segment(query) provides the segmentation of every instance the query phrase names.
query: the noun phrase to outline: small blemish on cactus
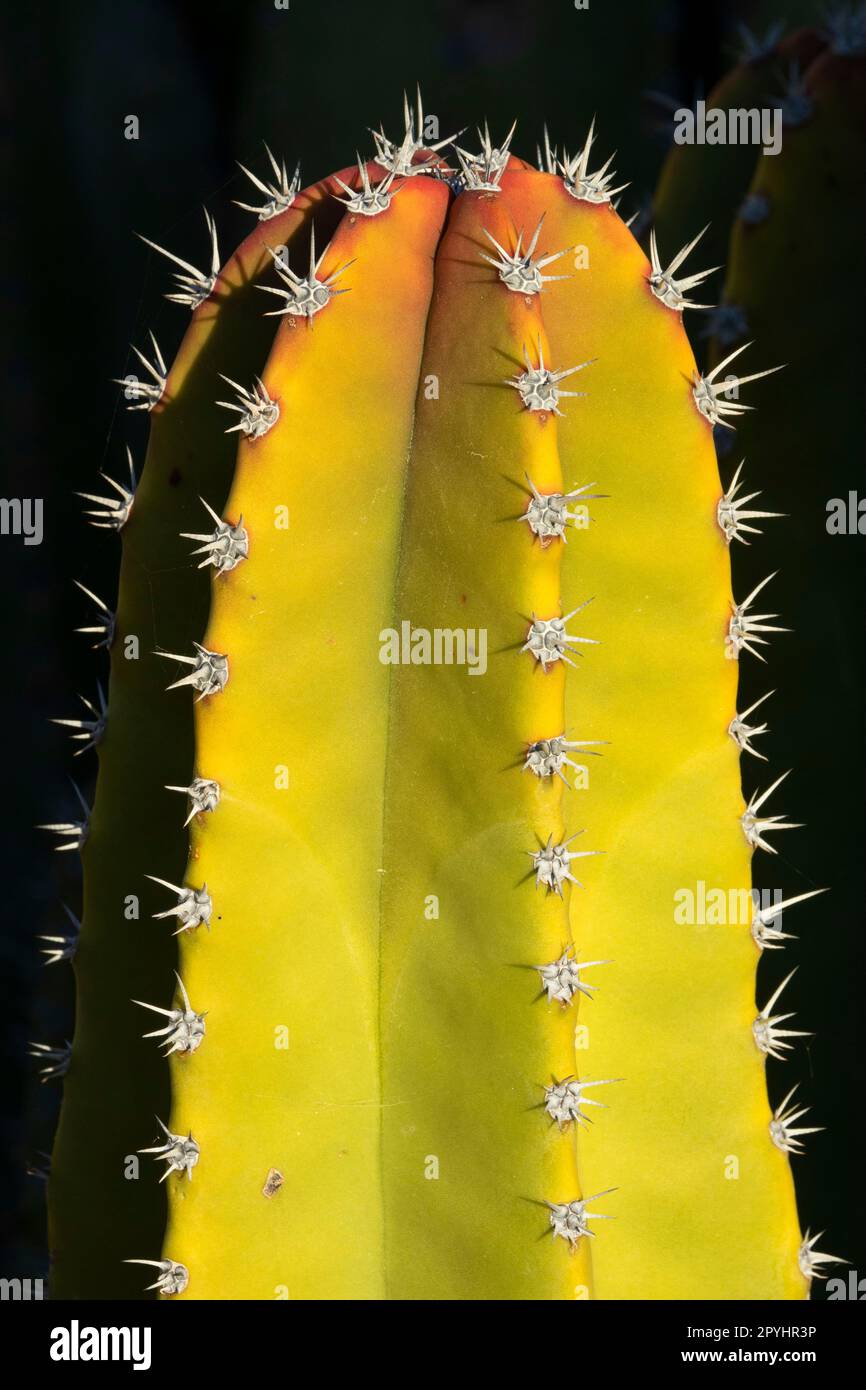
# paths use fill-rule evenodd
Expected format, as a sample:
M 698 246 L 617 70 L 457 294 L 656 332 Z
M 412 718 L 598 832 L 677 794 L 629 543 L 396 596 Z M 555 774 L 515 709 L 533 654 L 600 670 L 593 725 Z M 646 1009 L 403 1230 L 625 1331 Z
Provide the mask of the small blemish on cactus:
M 276 1195 L 282 1186 L 284 1181 L 283 1174 L 275 1168 L 271 1168 L 268 1172 L 262 1191 L 262 1195 L 269 1199 Z

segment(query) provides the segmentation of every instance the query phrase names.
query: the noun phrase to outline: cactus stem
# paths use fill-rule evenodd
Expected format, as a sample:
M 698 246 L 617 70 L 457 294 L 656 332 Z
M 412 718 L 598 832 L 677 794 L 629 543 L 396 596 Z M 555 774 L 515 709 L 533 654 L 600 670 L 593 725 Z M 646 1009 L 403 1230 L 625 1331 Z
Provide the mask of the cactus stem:
M 101 529 L 112 529 L 119 532 L 125 525 L 129 518 L 133 506 L 135 491 L 137 483 L 131 450 L 127 445 L 127 455 L 130 483 L 128 488 L 100 471 L 100 475 L 118 494 L 120 499 L 79 492 L 74 494 L 84 499 L 98 504 L 101 510 L 86 510 L 84 515 L 91 519 L 90 524 Z M 85 593 L 101 606 L 101 601 L 97 599 L 85 589 Z
M 540 257 L 536 260 L 532 260 L 544 220 L 542 213 L 527 248 L 523 249 L 523 231 L 515 231 L 515 248 L 513 253 L 507 251 L 486 227 L 481 229 L 498 252 L 498 259 L 481 250 L 480 257 L 496 269 L 501 280 L 510 291 L 525 295 L 540 294 L 543 284 L 572 278 L 566 275 L 541 275 L 542 269 L 565 255 L 570 247 Z
M 221 791 L 219 784 L 214 780 L 197 777 L 187 786 L 183 786 L 166 784 L 166 789 L 182 793 L 189 797 L 190 809 L 187 817 L 184 823 L 184 827 L 188 826 L 197 814 L 214 811 L 219 803 Z
M 102 685 L 97 681 L 97 686 L 99 709 L 84 696 L 78 695 L 79 699 L 93 717 L 75 720 L 54 718 L 48 721 L 57 725 L 70 728 L 76 731 L 70 736 L 73 742 L 80 742 L 84 745 L 74 751 L 74 756 L 79 756 L 98 745 L 104 736 L 107 719 L 107 706 Z
M 581 887 L 585 886 L 571 872 L 570 865 L 573 860 L 585 857 L 594 857 L 604 851 L 589 851 L 571 852 L 568 847 L 572 841 L 585 832 L 581 829 L 559 844 L 554 844 L 552 833 L 539 851 L 526 851 L 532 857 L 536 888 L 540 885 L 546 887 L 548 893 L 555 892 L 559 897 L 563 896 L 563 884 L 567 881 Z
M 628 183 L 613 188 L 609 186 L 616 176 L 614 172 L 606 173 L 616 155 L 611 155 L 607 162 L 593 175 L 588 172 L 590 153 L 595 137 L 595 118 L 593 118 L 586 141 L 579 155 L 571 157 L 564 151 L 562 160 L 556 161 L 556 151 L 547 150 L 548 159 L 552 155 L 562 176 L 564 186 L 569 194 L 577 200 L 598 204 L 609 203 L 614 195 L 623 191 L 628 187 Z
M 72 925 L 72 930 L 66 934 L 58 935 L 41 935 L 36 938 L 47 945 L 40 952 L 45 958 L 45 965 L 54 964 L 73 959 L 77 948 L 81 927 L 80 921 L 76 916 L 65 904 L 61 905 Z
M 766 723 L 750 727 L 745 721 L 750 714 L 775 692 L 769 691 L 752 704 L 742 715 L 737 713 L 727 728 L 730 736 L 741 750 L 763 761 L 767 761 L 766 757 L 751 746 L 750 740 L 768 731 L 770 726 Z
M 263 181 L 240 163 L 239 166 L 243 172 L 260 191 L 266 195 L 267 200 L 265 204 L 259 207 L 234 200 L 235 205 L 246 211 L 254 213 L 260 222 L 269 220 L 289 209 L 297 196 L 301 180 L 299 162 L 290 181 L 288 177 L 286 163 L 279 164 L 266 143 L 265 149 L 275 176 L 275 183 L 271 185 Z
M 149 239 L 140 235 L 140 239 L 147 245 L 182 268 L 185 273 L 174 273 L 176 288 L 175 292 L 165 296 L 166 300 L 186 306 L 193 310 L 197 309 L 212 293 L 216 285 L 220 266 L 219 249 L 214 218 L 204 209 L 206 225 L 210 239 L 211 261 L 209 273 L 204 273 L 188 262 Z
M 128 409 L 150 411 L 160 402 L 165 389 L 167 378 L 167 368 L 154 333 L 149 331 L 153 352 L 153 362 L 149 361 L 138 348 L 132 345 L 132 350 L 153 380 L 152 382 L 140 381 L 131 376 L 112 379 L 114 383 L 124 387 L 129 400 Z
M 40 1075 L 42 1083 L 61 1079 L 67 1074 L 71 1059 L 72 1051 L 72 1045 L 70 1041 L 66 1041 L 61 1047 L 53 1047 L 47 1044 L 29 1043 L 31 1057 L 45 1064 L 40 1070 Z
M 667 268 L 663 269 L 659 255 L 655 229 L 650 232 L 651 273 L 648 280 L 651 291 L 662 304 L 676 312 L 682 312 L 685 308 L 706 309 L 713 307 L 689 301 L 684 292 L 696 287 L 718 270 L 719 266 L 679 279 L 674 278 L 675 272 L 708 230 L 706 226 L 674 256 Z
M 755 520 L 783 517 L 785 514 L 754 510 L 744 510 L 747 504 L 761 495 L 759 490 L 742 497 L 737 496 L 739 490 L 741 474 L 745 461 L 741 460 L 727 490 L 718 503 L 717 512 L 717 521 L 727 543 L 736 540 L 747 545 L 751 543 L 745 539 L 744 533 L 762 534 L 761 529 L 745 523 Z
M 153 1154 L 168 1165 L 159 1182 L 165 1181 L 172 1172 L 186 1172 L 187 1178 L 191 1181 L 193 1167 L 197 1164 L 200 1154 L 199 1147 L 189 1132 L 187 1137 L 173 1134 L 160 1119 L 156 1117 L 159 1125 L 166 1137 L 165 1143 L 138 1150 L 140 1154 Z
M 587 491 L 597 483 L 590 483 L 565 494 L 556 492 L 547 494 L 540 493 L 529 476 L 525 475 L 532 495 L 525 512 L 517 519 L 528 523 L 533 534 L 540 539 L 543 549 L 555 539 L 561 539 L 567 544 L 566 532 L 568 521 L 576 521 L 576 514 L 568 511 L 568 503 L 580 500 L 581 504 L 587 501 L 606 498 L 609 494 L 597 494 Z
M 809 1112 L 809 1106 L 789 1108 L 789 1104 L 798 1088 L 795 1084 L 775 1110 L 769 1126 L 770 1137 L 774 1145 L 784 1153 L 797 1154 L 804 1151 L 802 1137 L 806 1135 L 821 1132 L 824 1127 L 808 1127 L 794 1128 L 795 1123 Z
M 598 645 L 598 640 L 575 636 L 567 633 L 566 626 L 569 620 L 584 609 L 593 599 L 588 599 L 577 608 L 562 617 L 539 620 L 533 612 L 531 623 L 526 640 L 520 650 L 530 652 L 546 673 L 548 666 L 560 660 L 571 666 L 575 665 L 569 654 L 581 656 L 571 644 L 576 643 Z
M 563 1008 L 568 1006 L 578 992 L 591 999 L 593 990 L 598 987 L 582 980 L 580 972 L 594 966 L 612 963 L 608 960 L 600 960 L 579 962 L 575 955 L 573 946 L 569 946 L 558 959 L 545 965 L 540 965 L 533 967 L 540 975 L 543 987 L 540 998 L 546 993 L 548 1003 L 558 1001 Z
M 169 1259 L 159 1260 L 137 1259 L 127 1259 L 123 1263 L 149 1266 L 160 1270 L 160 1275 L 153 1284 L 147 1286 L 147 1291 L 156 1290 L 163 1294 L 170 1296 L 184 1292 L 189 1282 L 189 1272 L 185 1266 Z
M 525 407 L 531 411 L 551 411 L 559 416 L 564 413 L 558 409 L 558 402 L 561 398 L 586 396 L 585 392 L 575 392 L 559 389 L 558 382 L 583 369 L 598 359 L 589 359 L 575 366 L 555 371 L 545 366 L 540 337 L 537 341 L 538 351 L 538 367 L 532 365 L 525 344 L 522 350 L 527 371 L 506 379 L 505 383 L 517 389 Z
M 178 886 L 153 875 L 144 876 L 176 893 L 179 900 L 175 906 L 165 911 L 152 914 L 156 920 L 174 916 L 182 925 L 174 935 L 179 935 L 183 932 L 192 930 L 202 924 L 209 928 L 213 909 L 212 899 L 207 891 L 207 884 L 203 883 L 201 889 Z
M 217 401 L 216 404 L 241 415 L 241 420 L 236 424 L 227 428 L 223 433 L 241 432 L 254 440 L 266 434 L 279 419 L 280 411 L 278 403 L 272 400 L 261 379 L 257 378 L 252 388 L 249 391 L 220 372 L 220 377 L 238 393 L 238 402 Z
M 805 1031 L 784 1029 L 777 1026 L 793 1018 L 793 1013 L 773 1015 L 772 1010 L 786 986 L 796 972 L 796 966 L 779 985 L 751 1025 L 755 1043 L 760 1052 L 781 1061 L 786 1060 L 786 1053 L 792 1049 L 792 1044 L 786 1040 L 790 1038 L 807 1037 L 814 1035 Z
M 205 1035 L 205 1014 L 195 1012 L 192 1008 L 180 975 L 174 972 L 181 993 L 184 1007 L 180 1009 L 167 1009 L 134 999 L 130 1002 L 166 1017 L 170 1021 L 164 1027 L 142 1035 L 145 1038 L 164 1038 L 160 1045 L 166 1049 L 165 1056 L 175 1052 L 190 1054 L 198 1049 Z
M 783 369 L 784 364 L 742 377 L 725 378 L 721 383 L 715 379 L 729 364 L 752 344 L 748 342 L 738 347 L 714 367 L 704 376 L 696 373 L 693 379 L 693 398 L 700 413 L 713 425 L 719 424 L 729 429 L 734 429 L 726 417 L 737 417 L 754 408 L 737 401 L 720 399 L 723 395 L 733 390 L 738 390 L 743 385 L 763 378 Z
M 545 1086 L 543 1106 L 553 1123 L 558 1125 L 560 1132 L 566 1131 L 570 1123 L 587 1124 L 591 1123 L 590 1118 L 582 1112 L 581 1105 L 591 1105 L 601 1108 L 607 1108 L 604 1104 L 582 1094 L 586 1089 L 600 1085 L 613 1084 L 623 1078 L 613 1078 L 591 1081 L 567 1077 L 562 1082 L 553 1077 L 552 1084 Z
M 83 818 L 79 821 L 72 821 L 64 823 L 53 823 L 39 824 L 35 828 L 54 833 L 60 837 L 60 843 L 54 847 L 56 851 L 80 851 L 86 842 L 89 830 L 90 807 L 76 783 L 72 780 L 72 786 L 84 813 Z
M 767 645 L 766 639 L 758 634 L 764 633 L 789 632 L 788 628 L 767 625 L 766 620 L 779 616 L 775 614 L 751 614 L 748 610 L 757 595 L 777 572 L 773 572 L 757 585 L 744 601 L 733 606 L 725 644 L 725 650 L 727 658 L 736 660 L 740 651 L 744 649 L 765 663 L 763 655 L 756 649 L 756 645 Z
M 782 816 L 761 817 L 757 814 L 770 796 L 789 775 L 790 770 L 781 775 L 772 785 L 759 795 L 755 792 L 750 799 L 746 810 L 739 819 L 747 842 L 753 849 L 759 847 L 770 853 L 777 853 L 777 849 L 763 838 L 766 833 L 802 827 L 802 823 L 787 823 Z
M 545 1202 L 550 1214 L 550 1229 L 554 1238 L 558 1237 L 567 1241 L 573 1253 L 581 1237 L 594 1235 L 588 1224 L 589 1219 L 614 1219 L 608 1215 L 587 1211 L 587 1204 L 617 1190 L 613 1188 L 596 1193 L 581 1200 L 575 1200 L 564 1204 Z
M 223 691 L 228 681 L 228 659 L 226 655 L 210 651 L 196 642 L 192 642 L 198 655 L 194 657 L 156 650 L 153 654 L 169 659 L 178 661 L 194 668 L 189 675 L 181 678 L 169 685 L 165 690 L 170 690 L 189 685 L 198 691 L 197 702 L 209 695 Z
M 801 1272 L 806 1279 L 811 1280 L 815 1278 L 822 1279 L 827 1277 L 823 1267 L 832 1264 L 848 1264 L 845 1259 L 820 1252 L 814 1249 L 815 1244 L 824 1236 L 823 1230 L 812 1236 L 808 1227 L 798 1252 L 798 1265 Z
M 249 535 L 243 527 L 243 516 L 241 515 L 236 526 L 222 520 L 203 498 L 199 499 L 217 525 L 213 533 L 180 533 L 182 538 L 202 541 L 202 545 L 192 552 L 194 556 L 204 553 L 205 557 L 196 568 L 202 569 L 211 564 L 220 572 L 227 572 L 235 568 L 249 553 Z
M 347 293 L 348 289 L 333 289 L 334 283 L 354 261 L 353 259 L 341 265 L 322 281 L 317 276 L 327 251 L 327 246 L 317 260 L 315 250 L 315 229 L 311 228 L 309 271 L 306 277 L 296 275 L 286 264 L 283 252 L 267 248 L 273 259 L 278 274 L 288 289 L 262 285 L 256 286 L 261 290 L 283 298 L 286 305 L 278 310 L 268 311 L 265 316 L 298 316 L 310 319 L 328 305 L 332 296 Z
M 782 949 L 780 942 L 796 938 L 794 936 L 770 925 L 774 921 L 788 908 L 824 893 L 829 890 L 825 888 L 818 888 L 760 909 L 755 907 L 750 933 L 759 949 Z
M 392 187 L 396 174 L 392 169 L 375 187 L 371 183 L 368 167 L 356 151 L 357 166 L 361 187 L 356 191 L 336 176 L 334 180 L 347 196 L 342 198 L 334 195 L 350 212 L 366 216 L 375 216 L 387 210 L 393 197 L 401 189 L 399 184 L 396 189 Z

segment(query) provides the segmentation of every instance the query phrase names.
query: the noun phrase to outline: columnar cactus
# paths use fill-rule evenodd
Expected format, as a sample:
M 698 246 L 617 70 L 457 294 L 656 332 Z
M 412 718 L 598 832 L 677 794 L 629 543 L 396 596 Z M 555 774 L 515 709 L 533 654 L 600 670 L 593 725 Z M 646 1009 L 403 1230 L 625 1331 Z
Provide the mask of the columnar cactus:
M 742 800 L 739 763 L 762 727 L 737 701 L 737 661 L 784 625 L 730 586 L 728 544 L 756 512 L 721 494 L 711 430 L 736 421 L 741 382 L 698 375 L 681 322 L 690 274 L 650 265 L 611 203 L 616 177 L 594 158 L 592 131 L 577 156 L 548 149 L 539 171 L 482 135 L 480 152 L 427 143 L 420 104 L 397 143 L 377 132 L 375 157 L 303 191 L 272 156 L 253 233 L 220 270 L 213 222 L 209 272 L 181 263 L 174 293 L 194 318 L 170 370 L 151 351 L 148 381 L 126 381 L 127 404 L 151 412 L 151 442 L 136 494 L 105 505 L 107 523 L 122 533 L 123 559 L 97 795 L 84 853 L 85 912 L 76 964 L 79 1007 L 49 1196 L 57 1294 L 140 1293 L 142 1261 L 158 1273 L 150 1287 L 166 1297 L 367 1299 L 804 1298 L 824 1259 L 798 1225 L 788 1158 L 814 1128 L 797 1096 L 772 1112 L 763 1070 L 800 1032 L 754 991 L 759 951 L 784 944 L 780 909 L 751 906 L 750 856 L 776 847 L 782 790 Z M 747 915 L 719 928 L 677 921 L 677 894 L 704 881 L 748 903 Z M 166 1021 L 143 1039 L 142 1004 Z M 167 1194 L 168 1224 L 161 1242 L 158 1188 Z

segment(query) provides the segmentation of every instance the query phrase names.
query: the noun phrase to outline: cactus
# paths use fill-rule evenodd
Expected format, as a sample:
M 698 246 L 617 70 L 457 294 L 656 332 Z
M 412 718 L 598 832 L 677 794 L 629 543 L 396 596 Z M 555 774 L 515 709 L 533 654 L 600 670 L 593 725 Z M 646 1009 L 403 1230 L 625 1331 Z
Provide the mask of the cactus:
M 123 538 L 123 559 L 111 654 L 107 718 L 80 722 L 101 763 L 84 858 L 86 907 L 75 963 L 79 1005 L 49 1192 L 56 1294 L 142 1296 L 141 1263 L 157 1273 L 149 1288 L 164 1297 L 367 1299 L 804 1298 L 828 1259 L 798 1224 L 789 1160 L 816 1127 L 798 1094 L 771 1108 L 764 1070 L 802 1035 L 775 993 L 755 1003 L 755 962 L 787 939 L 779 906 L 752 906 L 750 860 L 788 830 L 778 777 L 742 799 L 739 762 L 763 727 L 736 699 L 740 653 L 763 655 L 781 625 L 755 593 L 732 598 L 727 543 L 767 512 L 719 485 L 711 429 L 736 423 L 743 406 L 696 369 L 680 317 L 695 276 L 672 258 L 651 266 L 610 202 L 619 182 L 593 152 L 594 130 L 576 155 L 548 148 L 537 170 L 482 132 L 480 151 L 425 140 L 420 100 L 396 142 L 377 131 L 375 157 L 303 191 L 271 153 L 255 230 L 222 270 L 210 217 L 208 270 L 181 261 L 171 293 L 194 317 L 170 370 L 151 346 L 148 381 L 126 381 L 128 405 L 149 411 L 152 435 L 140 482 L 88 507 Z M 677 921 L 677 894 L 702 881 L 748 902 L 747 917 L 717 928 Z

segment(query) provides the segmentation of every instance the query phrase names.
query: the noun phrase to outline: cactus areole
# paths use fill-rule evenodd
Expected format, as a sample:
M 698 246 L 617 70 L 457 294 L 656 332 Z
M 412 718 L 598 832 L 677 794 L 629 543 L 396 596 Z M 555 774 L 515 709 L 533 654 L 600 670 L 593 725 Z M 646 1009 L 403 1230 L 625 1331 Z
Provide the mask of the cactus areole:
M 621 188 L 588 139 L 576 155 L 547 148 L 537 169 L 481 133 L 480 148 L 423 144 L 420 103 L 397 140 L 376 132 L 376 157 L 304 189 L 273 156 L 256 185 L 255 228 L 225 265 L 209 213 L 205 270 L 176 259 L 170 296 L 193 316 L 171 366 L 153 337 L 119 378 L 128 408 L 150 412 L 150 447 L 89 498 L 90 520 L 121 539 L 122 563 L 116 615 L 94 596 L 112 665 L 106 703 L 72 724 L 74 744 L 98 745 L 99 778 L 83 852 L 86 894 L 80 937 L 49 958 L 75 960 L 78 1011 L 49 1191 L 56 1296 L 197 1299 L 804 1299 L 822 1261 L 799 1226 L 789 1160 L 812 1131 L 806 1097 L 770 1107 L 764 1069 L 802 1034 L 754 1001 L 759 952 L 785 944 L 780 917 L 752 911 L 750 861 L 788 831 L 778 778 L 741 790 L 740 760 L 767 726 L 737 705 L 738 660 L 770 660 L 785 629 L 763 595 L 732 595 L 728 545 L 768 510 L 743 510 L 760 488 L 760 458 L 721 484 L 712 427 L 735 428 L 761 351 L 701 378 L 681 325 L 700 280 L 674 245 L 645 256 L 610 199 Z M 677 919 L 677 893 L 701 882 L 749 902 L 742 921 L 707 928 Z M 407 634 L 384 661 L 388 634 Z

